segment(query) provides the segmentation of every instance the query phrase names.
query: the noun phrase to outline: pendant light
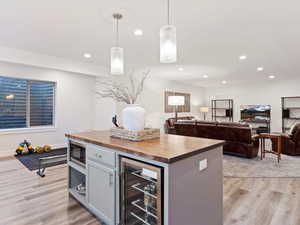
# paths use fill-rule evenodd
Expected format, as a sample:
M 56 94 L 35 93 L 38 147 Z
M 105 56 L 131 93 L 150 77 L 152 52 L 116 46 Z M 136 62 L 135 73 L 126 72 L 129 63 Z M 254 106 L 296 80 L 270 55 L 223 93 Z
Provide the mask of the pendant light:
M 173 63 L 177 61 L 177 54 L 176 27 L 171 25 L 170 24 L 170 0 L 167 0 L 167 25 L 161 27 L 160 32 L 160 62 L 163 63 Z
M 122 15 L 118 13 L 113 14 L 114 21 L 115 19 L 116 21 L 116 42 L 115 47 L 112 47 L 111 50 L 111 74 L 116 75 L 120 75 L 124 74 L 124 53 L 123 48 L 119 47 L 119 20 L 122 19 Z

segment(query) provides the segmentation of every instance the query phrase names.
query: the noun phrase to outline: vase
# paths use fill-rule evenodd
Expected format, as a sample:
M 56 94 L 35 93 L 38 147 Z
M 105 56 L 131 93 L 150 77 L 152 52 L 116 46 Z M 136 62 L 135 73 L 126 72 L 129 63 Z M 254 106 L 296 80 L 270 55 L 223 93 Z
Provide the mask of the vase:
M 122 114 L 122 120 L 124 129 L 131 131 L 139 131 L 144 130 L 145 126 L 145 109 L 140 106 L 136 104 L 129 104 L 123 109 Z

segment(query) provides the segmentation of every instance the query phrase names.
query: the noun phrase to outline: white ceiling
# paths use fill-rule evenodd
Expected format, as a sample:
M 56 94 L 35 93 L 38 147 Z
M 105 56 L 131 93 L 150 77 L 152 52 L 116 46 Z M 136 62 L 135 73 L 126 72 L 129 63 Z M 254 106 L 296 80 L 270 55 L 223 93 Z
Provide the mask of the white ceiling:
M 220 84 L 222 80 L 227 80 L 229 84 L 247 82 L 255 80 L 260 81 L 268 79 L 268 75 L 276 75 L 276 79 L 293 79 L 300 75 L 300 43 L 300 1 L 294 0 L 171 0 L 172 16 L 171 22 L 177 27 L 178 43 L 178 64 L 165 65 L 159 64 L 159 28 L 166 23 L 166 0 L 91 0 L 87 1 L 69 0 L 53 0 L 49 1 L 33 0 L 6 0 L 1 2 L 0 15 L 0 45 L 47 55 L 108 67 L 110 58 L 109 54 L 110 48 L 114 43 L 113 22 L 110 15 L 114 12 L 121 12 L 125 18 L 120 22 L 121 44 L 125 50 L 126 68 L 132 68 L 149 67 L 154 76 L 201 86 L 209 86 Z M 140 37 L 133 36 L 133 31 L 136 27 L 144 30 L 144 36 Z M 94 56 L 90 59 L 82 58 L 85 51 L 90 53 Z M 241 62 L 237 57 L 242 54 L 246 54 L 248 59 Z M 256 71 L 257 66 L 262 66 L 266 69 L 262 72 Z M 178 72 L 177 67 L 183 67 L 184 71 Z M 203 78 L 204 73 L 208 75 L 208 79 Z

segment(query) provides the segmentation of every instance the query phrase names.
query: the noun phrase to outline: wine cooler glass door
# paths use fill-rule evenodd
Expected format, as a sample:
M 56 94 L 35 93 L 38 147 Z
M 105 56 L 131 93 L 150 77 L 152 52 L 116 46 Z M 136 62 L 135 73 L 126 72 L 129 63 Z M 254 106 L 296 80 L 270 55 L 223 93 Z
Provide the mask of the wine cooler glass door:
M 163 168 L 158 167 L 154 166 L 144 163 L 126 158 L 121 158 L 121 171 L 122 175 L 121 180 L 121 216 L 122 224 L 127 225 L 162 225 L 162 210 L 163 208 L 161 198 L 162 200 L 162 178 Z

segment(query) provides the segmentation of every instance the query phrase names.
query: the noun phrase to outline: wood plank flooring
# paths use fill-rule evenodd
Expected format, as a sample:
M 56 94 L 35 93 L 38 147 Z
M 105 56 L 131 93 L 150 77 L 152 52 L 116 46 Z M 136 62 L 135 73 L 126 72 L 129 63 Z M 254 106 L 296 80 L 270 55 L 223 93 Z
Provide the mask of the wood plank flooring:
M 62 165 L 50 168 L 46 172 L 46 178 L 39 178 L 34 171 L 29 171 L 17 160 L 12 157 L 8 157 L 0 161 L 0 225 L 101 225 L 95 218 L 67 194 L 67 169 L 66 165 Z M 224 178 L 224 225 L 300 225 L 300 178 Z
M 46 169 L 46 178 L 41 178 L 35 174 L 35 171 L 30 171 L 26 168 L 17 160 L 13 158 L 0 161 L 0 225 L 84 225 L 101 225 L 96 219 L 73 199 L 69 197 L 67 190 L 67 165 L 62 165 L 53 167 Z

